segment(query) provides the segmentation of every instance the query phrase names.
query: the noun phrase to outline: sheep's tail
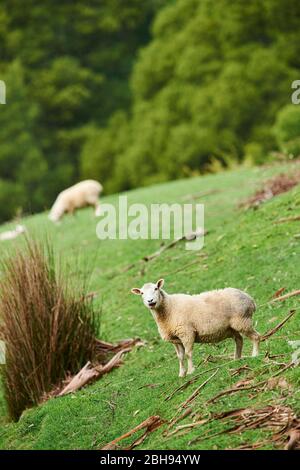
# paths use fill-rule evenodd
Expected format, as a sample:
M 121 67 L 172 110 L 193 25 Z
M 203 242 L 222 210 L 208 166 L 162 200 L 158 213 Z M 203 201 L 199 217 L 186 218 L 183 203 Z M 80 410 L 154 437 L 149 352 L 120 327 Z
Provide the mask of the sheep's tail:
M 245 316 L 250 317 L 252 317 L 253 313 L 256 311 L 257 307 L 257 306 L 253 298 L 248 295 L 247 295 L 249 302 L 249 303 L 246 309 L 245 310 Z

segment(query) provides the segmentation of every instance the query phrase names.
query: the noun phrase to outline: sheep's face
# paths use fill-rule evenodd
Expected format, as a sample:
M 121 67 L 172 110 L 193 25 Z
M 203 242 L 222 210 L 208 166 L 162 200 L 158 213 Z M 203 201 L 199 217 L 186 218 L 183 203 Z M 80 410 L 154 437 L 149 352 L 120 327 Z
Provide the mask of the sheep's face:
M 49 220 L 50 220 L 55 223 L 56 221 L 57 223 L 60 217 L 56 214 L 52 212 L 50 212 L 48 216 Z
M 151 283 L 145 283 L 141 289 L 137 288 L 134 288 L 130 291 L 134 294 L 143 296 L 142 297 L 142 299 L 145 306 L 150 309 L 156 309 L 158 308 L 160 304 L 162 299 L 161 288 L 163 287 L 164 281 L 165 280 L 161 279 L 155 284 Z
M 51 221 L 55 223 L 59 221 L 61 218 L 64 212 L 64 211 L 61 204 L 57 203 L 55 203 L 51 209 L 50 213 L 49 213 L 48 217 Z

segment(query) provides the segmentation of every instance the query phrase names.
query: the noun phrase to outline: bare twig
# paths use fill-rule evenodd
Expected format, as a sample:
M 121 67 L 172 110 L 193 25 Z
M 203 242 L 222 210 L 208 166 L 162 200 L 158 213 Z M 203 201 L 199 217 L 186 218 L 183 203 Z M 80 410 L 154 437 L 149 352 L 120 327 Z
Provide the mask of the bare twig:
M 289 440 L 288 442 L 285 446 L 285 450 L 292 450 L 298 447 L 299 446 L 300 448 L 300 428 L 296 429 L 292 429 L 289 433 Z
M 117 438 L 105 445 L 101 450 L 113 450 L 117 448 L 117 443 L 131 436 L 137 432 L 141 430 L 146 428 L 146 432 L 139 438 L 130 445 L 130 446 L 125 449 L 129 450 L 138 445 L 142 443 L 149 433 L 152 432 L 160 426 L 166 422 L 159 417 L 161 416 L 151 416 L 138 425 L 136 427 Z
M 239 383 L 235 384 L 232 388 L 225 390 L 219 393 L 211 398 L 206 402 L 207 404 L 215 402 L 218 399 L 226 395 L 239 392 L 241 391 L 245 391 L 257 388 L 262 386 L 266 384 L 269 378 L 254 384 L 248 385 L 249 382 L 246 382 L 245 385 Z M 274 374 L 272 374 L 272 378 L 277 376 L 284 372 L 286 370 L 295 365 L 294 362 L 290 362 L 283 368 Z
M 203 197 L 218 193 L 221 191 L 218 189 L 211 189 L 211 190 L 188 194 L 182 197 L 182 200 L 185 201 L 198 199 Z
M 260 339 L 261 341 L 265 341 L 268 338 L 274 334 L 280 329 L 281 329 L 286 322 L 295 314 L 296 310 L 291 310 L 287 317 L 283 320 L 276 326 L 263 335 L 262 335 Z M 278 299 L 274 299 L 274 301 L 280 299 L 279 297 Z
M 286 289 L 287 288 L 283 287 L 279 289 L 273 294 L 271 301 L 272 300 L 275 298 L 278 298 Z
M 180 386 L 175 389 L 175 390 L 165 397 L 165 401 L 169 401 L 176 393 L 182 390 L 183 390 L 191 384 L 195 382 L 198 378 L 206 373 L 220 368 L 220 366 L 215 366 L 217 367 L 213 367 L 199 373 L 200 374 L 195 375 L 190 379 Z
M 184 410 L 183 413 L 178 416 L 177 417 L 177 412 L 175 415 L 169 422 L 168 426 L 168 430 L 173 426 L 184 419 L 192 413 L 192 409 L 191 407 Z
M 299 221 L 300 219 L 300 215 L 295 215 L 297 216 L 284 217 L 277 220 L 272 223 L 276 224 L 279 224 L 289 222 L 295 221 Z
M 179 406 L 180 409 L 184 408 L 192 402 L 197 396 L 202 388 L 219 372 L 219 367 L 212 375 L 196 388 L 194 392 L 180 405 Z
M 121 341 L 117 344 L 113 344 L 98 340 L 96 340 L 101 353 L 105 355 L 113 351 L 116 354 L 105 364 L 98 364 L 94 366 L 89 362 L 77 373 L 61 391 L 56 393 L 56 396 L 62 396 L 74 392 L 112 370 L 113 368 L 118 367 L 122 364 L 122 356 L 126 353 L 131 351 L 134 346 L 139 346 L 143 344 L 140 339 L 130 339 Z
M 295 296 L 300 295 L 300 290 L 296 290 L 294 291 L 293 291 L 284 295 L 271 300 L 270 303 L 272 303 L 285 300 L 288 298 Z
M 169 437 L 175 434 L 180 431 L 187 429 L 193 428 L 205 424 L 211 420 L 208 418 L 206 419 L 204 419 L 190 423 L 185 424 L 177 426 L 175 430 L 167 434 L 168 438 Z
M 201 228 L 197 228 L 195 232 L 192 232 L 188 234 L 183 235 L 183 236 L 171 241 L 167 244 L 162 245 L 159 250 L 149 255 L 143 257 L 144 261 L 148 262 L 155 258 L 159 256 L 165 251 L 173 247 L 178 243 L 184 240 L 191 241 L 199 237 L 204 235 L 208 232 Z

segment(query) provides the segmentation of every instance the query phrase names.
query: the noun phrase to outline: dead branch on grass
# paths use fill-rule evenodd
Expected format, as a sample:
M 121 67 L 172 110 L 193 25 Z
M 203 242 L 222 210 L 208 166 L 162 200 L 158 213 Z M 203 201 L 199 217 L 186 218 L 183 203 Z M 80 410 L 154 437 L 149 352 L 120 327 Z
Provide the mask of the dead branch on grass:
M 195 382 L 198 378 L 206 373 L 220 368 L 217 366 L 212 368 L 211 368 L 201 372 L 194 376 L 183 384 L 175 389 L 175 390 L 165 397 L 165 401 L 169 401 L 176 393 L 183 390 L 191 384 Z
M 272 223 L 276 224 L 279 224 L 288 222 L 299 221 L 300 219 L 300 215 L 295 215 L 297 216 L 284 217 L 277 220 Z
M 208 232 L 203 229 L 204 228 L 198 227 L 195 231 L 173 240 L 167 244 L 163 244 L 157 251 L 149 255 L 147 255 L 143 257 L 143 261 L 148 262 L 154 259 L 159 256 L 165 251 L 173 247 L 180 242 L 184 240 L 189 241 L 195 240 L 197 238 L 206 234 Z
M 234 386 L 217 394 L 211 398 L 206 402 L 207 404 L 212 403 L 213 403 L 220 398 L 229 394 L 237 393 L 237 392 L 250 390 L 265 386 L 268 382 L 269 378 L 266 379 L 261 381 L 253 384 L 252 380 L 248 380 L 248 379 L 237 382 Z M 279 375 L 288 369 L 295 366 L 294 362 L 287 363 L 284 367 L 274 374 L 271 374 L 273 378 Z
M 102 357 L 113 351 L 115 354 L 107 363 L 94 365 L 89 362 L 73 377 L 70 378 L 69 381 L 62 390 L 57 392 L 56 395 L 60 397 L 76 391 L 107 373 L 111 371 L 114 368 L 118 367 L 123 364 L 122 359 L 124 354 L 131 351 L 134 346 L 140 346 L 144 344 L 140 339 L 130 339 L 126 340 L 123 340 L 116 344 L 108 343 L 100 340 L 96 340 L 99 349 L 101 353 Z
M 273 328 L 271 329 L 263 335 L 261 336 L 260 341 L 264 341 L 274 334 L 283 327 L 283 326 L 296 312 L 296 310 L 294 309 L 290 311 L 286 318 L 285 318 L 277 325 Z M 274 299 L 274 301 L 280 299 L 279 297 L 278 299 Z M 300 291 L 299 292 L 300 294 Z
M 165 420 L 161 419 L 160 416 L 155 416 L 151 416 L 145 420 L 137 426 L 119 437 L 110 442 L 100 449 L 103 450 L 115 450 L 121 448 L 117 444 L 122 440 L 126 439 L 130 437 L 137 432 L 141 430 L 146 428 L 145 432 L 131 444 L 122 450 L 130 450 L 139 445 L 143 442 L 150 433 L 154 431 L 163 424 L 165 423 Z
M 190 441 L 189 444 L 193 444 L 219 435 L 227 433 L 234 434 L 239 433 L 253 429 L 261 428 L 273 432 L 273 436 L 266 440 L 252 444 L 244 444 L 238 448 L 258 448 L 268 443 L 272 442 L 281 447 L 283 447 L 288 437 L 289 440 L 283 448 L 288 449 L 298 448 L 300 444 L 300 421 L 295 414 L 292 409 L 286 406 L 278 405 L 268 405 L 261 408 L 245 408 L 233 410 L 213 415 L 211 420 L 225 420 L 228 424 L 233 422 L 235 425 L 231 427 L 213 434 L 207 433 Z
M 186 408 L 186 406 L 190 404 L 198 395 L 200 391 L 219 371 L 219 367 L 211 376 L 198 386 L 192 394 L 178 407 L 179 409 Z
M 288 298 L 295 296 L 300 295 L 300 290 L 296 290 L 281 296 L 280 296 L 276 298 L 271 300 L 270 303 L 272 303 L 285 300 Z
M 215 194 L 219 193 L 221 191 L 218 189 L 211 189 L 211 190 L 194 193 L 188 194 L 182 197 L 182 200 L 185 201 L 200 199 L 200 198 Z

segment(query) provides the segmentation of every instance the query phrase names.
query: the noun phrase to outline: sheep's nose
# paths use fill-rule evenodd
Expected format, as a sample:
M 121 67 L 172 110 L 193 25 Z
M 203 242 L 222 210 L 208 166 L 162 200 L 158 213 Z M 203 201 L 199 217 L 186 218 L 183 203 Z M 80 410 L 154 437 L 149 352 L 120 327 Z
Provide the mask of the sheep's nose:
M 153 299 L 149 300 L 148 301 L 149 304 L 153 303 Z

